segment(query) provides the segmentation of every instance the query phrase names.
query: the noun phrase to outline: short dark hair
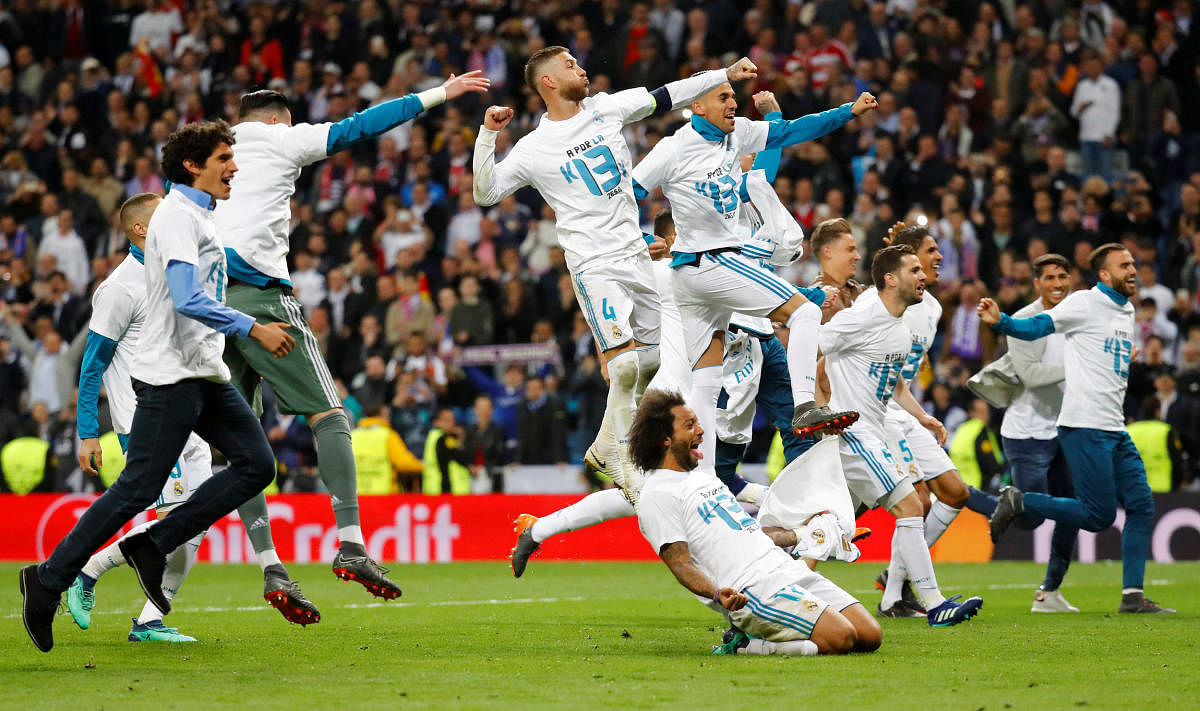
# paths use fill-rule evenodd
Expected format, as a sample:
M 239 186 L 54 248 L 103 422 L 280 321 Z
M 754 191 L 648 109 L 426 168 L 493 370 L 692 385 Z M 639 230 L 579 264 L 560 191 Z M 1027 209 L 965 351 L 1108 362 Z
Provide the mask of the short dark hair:
M 162 198 L 157 193 L 138 193 L 125 200 L 120 209 L 119 215 L 121 228 L 124 233 L 128 234 L 133 224 L 145 218 L 146 209 Z
M 653 226 L 655 236 L 662 236 L 668 229 L 674 231 L 675 227 L 674 225 L 673 214 L 670 208 L 665 208 L 655 216 Z
M 272 90 L 260 90 L 244 94 L 240 97 L 238 113 L 240 118 L 244 118 L 255 113 L 265 111 L 272 113 L 280 112 L 284 110 L 291 111 L 290 100 L 280 92 Z
M 1126 247 L 1120 243 L 1110 242 L 1098 246 L 1091 254 L 1089 258 L 1089 266 L 1091 271 L 1097 274 L 1105 265 L 1107 257 L 1110 253 L 1117 251 L 1127 251 Z
M 819 261 L 821 254 L 821 250 L 837 238 L 844 234 L 851 235 L 851 227 L 848 221 L 843 218 L 831 218 L 819 223 L 814 230 L 810 242 L 811 250 Z
M 909 255 L 916 256 L 916 252 L 909 245 L 892 245 L 876 251 L 871 267 L 872 282 L 881 293 L 886 286 L 886 275 L 894 273 L 900 268 L 903 257 Z
M 674 430 L 674 421 L 673 408 L 687 404 L 680 392 L 657 389 L 650 389 L 643 397 L 636 411 L 634 419 L 627 438 L 630 457 L 635 466 L 644 471 L 649 471 L 659 468 L 662 463 L 666 449 L 663 444 L 663 440 L 670 438 Z M 708 436 L 715 436 L 715 433 L 704 433 Z
M 1033 266 L 1036 278 L 1041 278 L 1042 274 L 1046 267 L 1053 265 L 1059 266 L 1069 274 L 1071 270 L 1070 262 L 1063 256 L 1055 253 L 1047 253 L 1036 258 L 1033 262 Z
M 231 146 L 236 142 L 231 127 L 224 120 L 218 119 L 213 121 L 202 121 L 189 124 L 170 134 L 163 149 L 162 168 L 164 175 L 173 183 L 191 186 L 195 178 L 184 165 L 185 161 L 190 160 L 202 167 L 220 143 L 225 143 Z
M 542 67 L 546 61 L 558 55 L 569 51 L 566 47 L 555 45 L 548 46 L 536 51 L 531 55 L 524 68 L 524 76 L 526 84 L 537 94 L 540 94 L 538 83 L 538 76 Z
M 893 235 L 891 244 L 894 246 L 903 245 L 910 247 L 914 253 L 918 253 L 926 237 L 930 236 L 930 233 L 926 226 L 916 225 L 909 226 L 905 225 L 897 232 Z

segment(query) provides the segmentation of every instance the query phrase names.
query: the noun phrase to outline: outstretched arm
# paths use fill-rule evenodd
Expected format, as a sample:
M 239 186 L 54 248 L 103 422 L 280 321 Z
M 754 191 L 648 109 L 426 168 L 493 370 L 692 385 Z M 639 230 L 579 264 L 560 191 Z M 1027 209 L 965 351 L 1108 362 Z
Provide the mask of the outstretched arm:
M 697 596 L 710 598 L 728 610 L 739 610 L 748 603 L 748 596 L 731 588 L 719 588 L 692 561 L 688 544 L 682 541 L 665 544 L 660 551 L 660 557 L 671 571 L 681 585 Z
M 873 95 L 863 92 L 854 103 L 848 102 L 836 108 L 788 121 L 771 121 L 764 148 L 779 148 L 817 139 L 841 127 L 856 117 L 876 108 L 879 104 Z
M 997 304 L 991 299 L 986 297 L 981 299 L 977 308 L 977 312 L 982 322 L 991 325 L 993 329 L 999 333 L 1028 341 L 1039 339 L 1055 332 L 1055 323 L 1049 314 L 1041 313 L 1029 318 L 1016 319 L 1006 314 L 1001 313 Z
M 366 109 L 331 125 L 328 133 L 326 153 L 333 155 L 361 141 L 375 137 L 415 117 L 422 112 L 469 92 L 485 92 L 490 86 L 490 81 L 479 69 L 459 76 L 452 75 L 440 86 L 415 94 L 410 94 Z
M 725 69 L 711 70 L 697 73 L 696 75 L 669 83 L 650 91 L 653 106 L 648 116 L 659 116 L 689 105 L 698 98 L 727 82 L 757 78 L 757 66 L 745 56 L 736 62 Z

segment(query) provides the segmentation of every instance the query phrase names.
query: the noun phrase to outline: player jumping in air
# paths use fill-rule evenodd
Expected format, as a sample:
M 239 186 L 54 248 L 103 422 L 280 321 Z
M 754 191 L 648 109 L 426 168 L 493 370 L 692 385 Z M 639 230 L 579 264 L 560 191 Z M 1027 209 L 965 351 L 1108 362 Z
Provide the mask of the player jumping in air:
M 533 186 L 555 212 L 558 241 L 564 250 L 576 296 L 605 359 L 610 381 L 606 410 L 597 439 L 586 456 L 591 467 L 606 471 L 634 502 L 641 475 L 628 462 L 625 442 L 636 400 L 659 368 L 660 303 L 646 243 L 641 232 L 631 178 L 632 158 L 622 133 L 624 125 L 688 105 L 697 97 L 726 82 L 756 77 L 754 64 L 743 58 L 725 70 L 712 70 L 650 90 L 638 88 L 589 96 L 589 76 L 565 47 L 552 46 L 532 54 L 525 67 L 525 81 L 542 98 L 547 110 L 536 129 L 518 141 L 504 160 L 495 162 L 495 137 L 514 116 L 511 107 L 491 107 L 476 141 L 473 161 L 475 202 L 490 206 L 523 186 Z
M 340 545 L 332 566 L 336 577 L 361 584 L 374 595 L 390 600 L 401 596 L 401 589 L 367 553 L 359 516 L 356 469 L 351 445 L 350 426 L 332 377 L 292 289 L 287 264 L 291 213 L 290 201 L 302 168 L 381 134 L 427 110 L 467 93 L 485 91 L 490 84 L 479 70 L 454 77 L 435 88 L 379 104 L 335 123 L 293 124 L 288 98 L 276 91 L 257 91 L 241 97 L 238 124 L 234 127 L 241 170 L 235 177 L 231 199 L 216 208 L 216 221 L 225 244 L 229 273 L 228 304 L 264 322 L 287 322 L 299 345 L 283 359 L 273 358 L 232 338 L 224 352 L 234 383 L 256 410 L 261 410 L 261 377 L 273 388 L 280 412 L 304 416 L 313 431 L 319 474 L 330 495 Z M 305 623 L 320 619 L 315 606 L 301 595 L 274 550 L 265 497 L 261 493 L 238 508 L 264 575 L 264 595 L 289 621 Z
M 993 541 L 998 541 L 1019 514 L 1027 512 L 1096 533 L 1111 526 L 1120 504 L 1126 510 L 1122 538 L 1123 585 L 1119 613 L 1174 613 L 1144 596 L 1144 574 L 1153 526 L 1154 505 L 1141 456 L 1126 431 L 1122 407 L 1128 380 L 1134 330 L 1134 310 L 1128 299 L 1137 294 L 1137 272 L 1133 255 L 1120 244 L 1110 242 L 1094 249 L 1089 264 L 1099 281 L 1092 289 L 1074 292 L 1049 311 L 1019 320 L 1001 313 L 994 300 L 983 298 L 978 307 L 979 316 L 999 333 L 1023 340 L 1035 340 L 1058 332 L 1065 336 L 1064 356 L 1066 383 L 1061 411 L 1057 420 L 1059 440 L 1071 474 L 1076 497 L 1068 498 L 1004 487 L 990 522 Z

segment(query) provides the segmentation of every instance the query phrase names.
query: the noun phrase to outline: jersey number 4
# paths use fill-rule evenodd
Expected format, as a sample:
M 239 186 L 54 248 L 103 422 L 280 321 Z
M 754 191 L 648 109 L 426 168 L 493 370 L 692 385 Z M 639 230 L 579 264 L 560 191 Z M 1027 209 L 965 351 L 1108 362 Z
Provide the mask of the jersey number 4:
M 576 180 L 582 180 L 593 195 L 600 196 L 617 187 L 625 173 L 624 167 L 617 162 L 608 147 L 604 145 L 598 145 L 582 154 L 584 158 L 593 159 L 599 157 L 601 160 L 590 168 L 581 158 L 575 158 L 560 166 L 560 171 L 568 184 L 572 183 Z M 599 184 L 595 176 L 604 176 L 609 175 L 603 184 Z

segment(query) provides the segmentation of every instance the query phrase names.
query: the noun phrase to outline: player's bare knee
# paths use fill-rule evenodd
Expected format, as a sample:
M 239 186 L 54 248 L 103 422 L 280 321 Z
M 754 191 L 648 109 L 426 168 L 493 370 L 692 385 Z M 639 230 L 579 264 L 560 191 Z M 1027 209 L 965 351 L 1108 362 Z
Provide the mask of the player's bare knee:
M 924 517 L 925 509 L 918 495 L 914 492 L 906 496 L 890 508 L 889 512 L 897 518 Z
M 309 415 L 307 417 L 310 427 L 314 425 L 318 422 L 329 416 L 342 411 L 341 408 L 334 408 L 322 412 Z
M 925 482 L 916 482 L 914 485 L 914 490 L 919 498 L 922 509 L 922 517 L 927 516 L 932 506 L 932 501 L 929 490 Z
M 817 646 L 820 654 L 847 654 L 855 647 L 857 636 L 854 625 L 841 613 L 829 608 L 822 613 L 810 638 Z
M 881 646 L 882 638 L 882 628 L 872 614 L 860 603 L 856 603 L 842 610 L 841 614 L 850 622 L 854 629 L 856 638 L 852 651 L 857 652 L 873 652 Z

